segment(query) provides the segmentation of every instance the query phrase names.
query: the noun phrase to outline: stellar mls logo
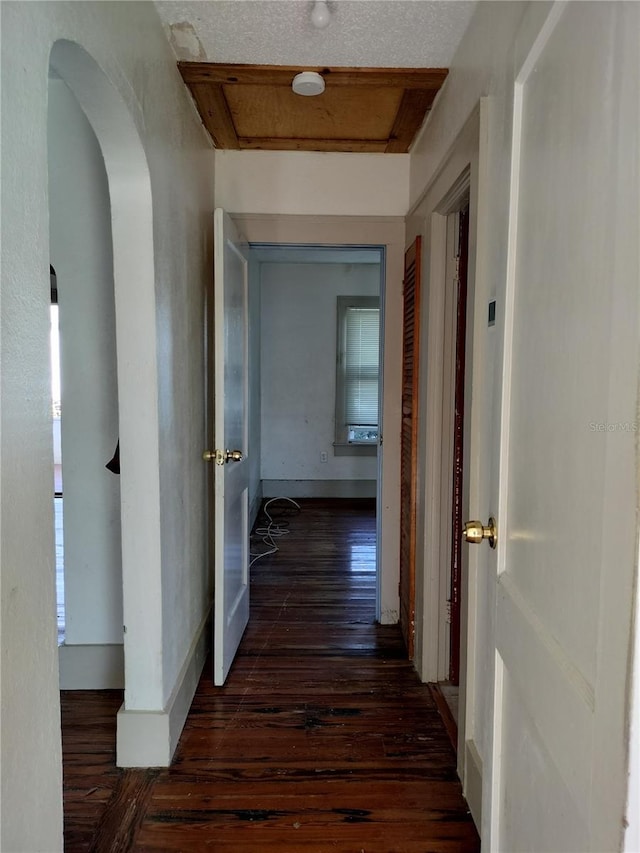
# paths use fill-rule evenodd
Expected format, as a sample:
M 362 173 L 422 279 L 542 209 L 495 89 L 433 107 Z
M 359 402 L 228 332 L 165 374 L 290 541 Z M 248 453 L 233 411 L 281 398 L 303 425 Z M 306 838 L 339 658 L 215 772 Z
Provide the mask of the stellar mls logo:
M 634 433 L 638 432 L 638 422 L 589 422 L 589 429 L 593 432 L 625 432 Z

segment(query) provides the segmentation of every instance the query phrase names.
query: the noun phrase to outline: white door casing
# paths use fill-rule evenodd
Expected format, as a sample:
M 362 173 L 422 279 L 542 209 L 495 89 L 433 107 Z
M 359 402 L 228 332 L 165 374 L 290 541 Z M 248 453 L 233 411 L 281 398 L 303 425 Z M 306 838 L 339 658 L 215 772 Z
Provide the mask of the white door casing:
M 626 699 L 636 547 L 636 429 L 638 321 L 638 78 L 623 71 L 630 56 L 637 56 L 638 14 L 635 4 L 554 4 L 531 49 L 521 50 L 515 87 L 510 220 L 502 394 L 496 401 L 501 417 L 498 489 L 484 515 L 495 514 L 498 520 L 494 706 L 490 777 L 484 781 L 483 844 L 489 850 L 581 853 L 621 849 L 626 787 Z
M 449 593 L 443 578 L 450 562 L 450 501 L 452 452 L 445 433 L 450 420 L 443 418 L 445 366 L 452 370 L 455 356 L 454 331 L 447 307 L 447 224 L 452 212 L 459 210 L 468 196 L 470 205 L 464 439 L 465 474 L 463 492 L 464 512 L 476 513 L 489 503 L 489 463 L 492 435 L 492 406 L 495 327 L 487 328 L 488 303 L 495 298 L 495 281 L 486 274 L 488 124 L 490 101 L 482 98 L 456 139 L 440 169 L 407 220 L 407 243 L 419 232 L 425 237 L 424 306 L 425 346 L 423 352 L 419 444 L 423 449 L 419 473 L 418 537 L 416 591 L 416 666 L 423 681 L 438 681 L 448 676 L 447 626 L 442 605 Z M 493 586 L 495 553 L 487 548 L 463 549 L 458 738 L 458 770 L 471 811 L 478 827 L 481 821 L 485 703 L 488 662 L 493 659 L 487 618 Z
M 217 686 L 224 684 L 249 618 L 249 547 L 248 490 L 249 486 L 248 433 L 248 263 L 241 239 L 234 224 L 226 212 L 219 208 L 214 211 L 214 323 L 215 383 L 214 426 L 216 458 L 213 462 L 215 471 L 214 622 L 214 682 Z M 239 450 L 243 457 L 235 461 L 230 454 Z
M 384 359 L 380 382 L 382 413 L 381 421 L 384 425 L 384 453 L 379 451 L 378 490 L 378 569 L 377 616 L 382 624 L 395 624 L 399 617 L 398 564 L 400 519 L 399 508 L 400 446 L 400 411 L 401 339 L 396 332 L 402 322 L 402 288 L 405 223 L 401 217 L 371 217 L 250 214 L 234 214 L 233 218 L 250 243 L 367 246 L 384 247 L 384 295 L 381 319 L 385 330 L 383 347 Z

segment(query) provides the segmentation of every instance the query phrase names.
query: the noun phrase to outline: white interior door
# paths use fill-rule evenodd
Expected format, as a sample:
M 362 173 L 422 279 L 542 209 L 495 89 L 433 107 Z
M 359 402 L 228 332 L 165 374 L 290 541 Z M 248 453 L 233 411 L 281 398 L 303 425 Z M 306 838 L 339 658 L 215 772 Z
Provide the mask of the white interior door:
M 214 683 L 221 686 L 225 681 L 249 618 L 249 545 L 248 512 L 249 463 L 247 456 L 248 436 L 248 262 L 234 223 L 222 208 L 214 211 L 214 266 L 215 402 L 214 409 L 215 457 L 215 510 L 214 655 Z
M 638 324 L 638 175 L 637 168 L 638 121 L 637 4 L 570 3 L 554 6 L 532 48 L 523 55 L 515 88 L 510 250 L 505 315 L 506 332 L 501 439 L 495 690 L 492 781 L 483 844 L 488 850 L 575 853 L 620 850 L 625 801 L 626 697 L 636 541 L 636 417 Z

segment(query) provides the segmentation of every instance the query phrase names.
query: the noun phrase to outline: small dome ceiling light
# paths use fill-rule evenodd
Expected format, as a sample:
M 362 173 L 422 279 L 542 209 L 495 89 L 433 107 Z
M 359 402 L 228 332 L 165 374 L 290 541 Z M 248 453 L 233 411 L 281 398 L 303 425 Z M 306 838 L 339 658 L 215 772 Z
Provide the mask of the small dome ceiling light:
M 324 29 L 329 25 L 331 18 L 331 14 L 326 2 L 326 0 L 316 0 L 311 13 L 311 21 L 314 27 L 320 29 Z
M 325 89 L 325 82 L 323 77 L 316 72 L 306 71 L 298 74 L 293 78 L 292 85 L 293 92 L 299 95 L 308 96 L 315 96 L 323 93 Z

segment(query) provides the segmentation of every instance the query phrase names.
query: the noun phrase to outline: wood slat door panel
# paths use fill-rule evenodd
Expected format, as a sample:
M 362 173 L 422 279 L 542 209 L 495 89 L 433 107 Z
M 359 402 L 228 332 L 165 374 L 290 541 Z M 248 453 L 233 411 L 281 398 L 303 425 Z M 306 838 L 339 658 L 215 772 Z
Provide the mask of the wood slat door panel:
M 243 149 L 406 153 L 447 75 L 447 69 L 306 68 L 321 74 L 327 88 L 319 99 L 300 97 L 291 91 L 292 78 L 303 68 L 291 66 L 232 65 L 196 62 L 178 62 L 179 70 L 194 99 L 204 125 L 219 149 Z
M 417 430 L 419 341 L 420 287 L 421 279 L 421 238 L 419 235 L 405 254 L 405 264 L 403 308 L 402 406 L 401 453 L 401 518 L 400 555 L 400 623 L 409 658 L 413 660 L 414 652 L 415 620 L 415 575 Z

